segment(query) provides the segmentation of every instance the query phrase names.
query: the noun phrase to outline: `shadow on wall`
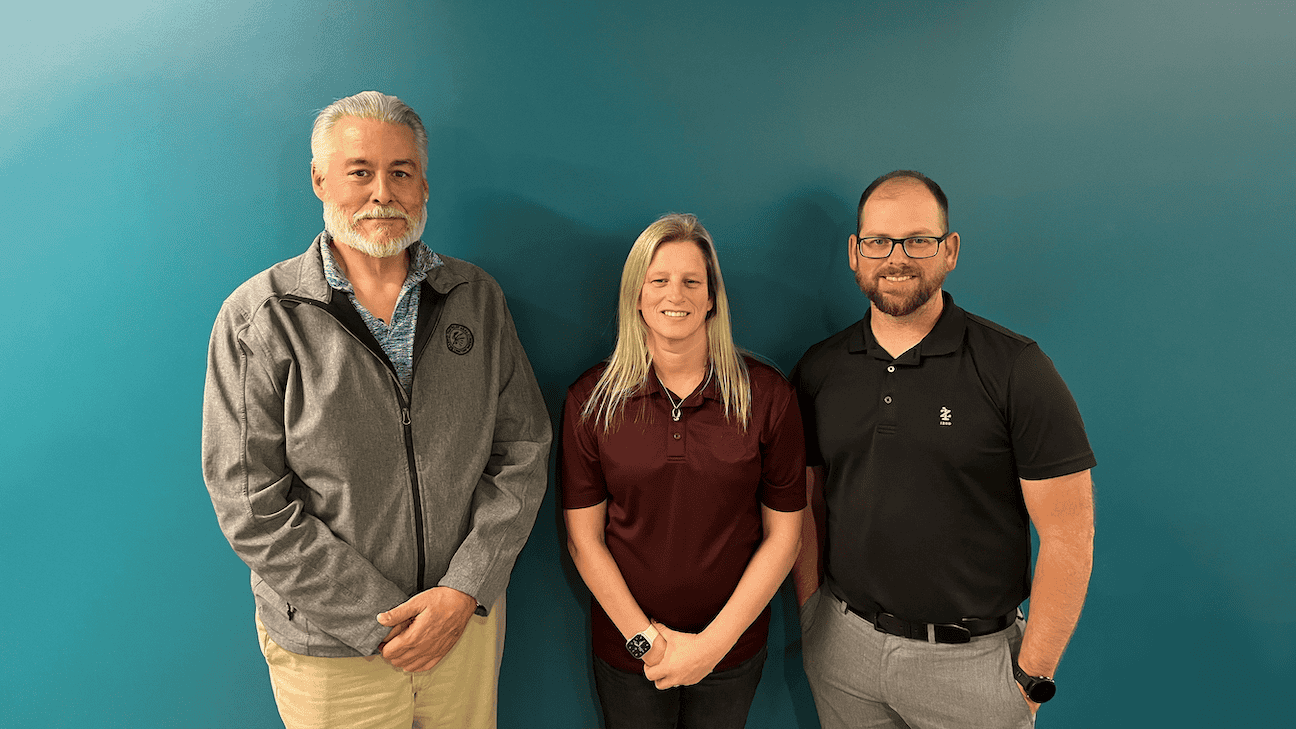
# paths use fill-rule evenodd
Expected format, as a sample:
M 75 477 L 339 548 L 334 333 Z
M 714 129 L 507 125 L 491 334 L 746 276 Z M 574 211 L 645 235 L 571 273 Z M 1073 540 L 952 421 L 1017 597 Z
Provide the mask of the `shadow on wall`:
M 810 345 L 814 344 L 858 318 L 852 313 L 861 309 L 845 256 L 845 242 L 854 213 L 853 207 L 838 196 L 818 187 L 801 190 L 770 206 L 771 215 L 759 223 L 758 245 L 742 258 L 721 252 L 734 322 L 735 339 L 743 346 L 778 364 L 786 374 Z M 851 312 L 844 318 L 839 312 Z
M 844 327 L 851 320 L 833 312 L 852 311 L 841 304 L 842 296 L 858 296 L 845 261 L 845 242 L 855 211 L 849 202 L 822 188 L 807 188 L 788 196 L 772 207 L 769 219 L 761 222 L 766 237 L 759 249 L 737 266 L 728 266 L 726 280 L 734 313 L 735 336 L 749 348 L 778 365 L 787 375 L 808 347 Z M 781 659 L 781 675 L 765 677 L 782 682 L 798 729 L 816 729 L 821 726 L 802 664 L 802 645 L 797 601 L 790 582 L 786 582 L 774 599 L 770 640 L 771 658 L 777 650 Z
M 574 725 L 595 725 L 597 712 L 590 658 L 588 591 L 569 557 L 554 473 L 562 409 L 568 386 L 586 369 L 608 356 L 614 343 L 616 296 L 624 257 L 635 235 L 617 235 L 586 227 L 532 201 L 513 195 L 482 192 L 465 197 L 466 234 L 470 240 L 498 242 L 480 249 L 471 261 L 497 277 L 507 296 L 516 327 L 546 401 L 555 433 L 555 445 L 551 451 L 550 484 L 528 543 L 520 555 L 510 585 L 510 634 L 547 637 L 544 643 L 506 656 L 501 675 L 501 694 L 507 692 L 524 700 L 501 705 L 500 725 L 528 725 L 536 715 L 509 716 L 510 706 L 523 706 L 555 719 L 569 715 Z M 537 650 L 544 654 L 553 676 L 584 677 L 584 681 L 539 682 L 529 666 Z M 517 257 L 526 257 L 527 264 L 519 267 Z M 525 240 L 519 240 L 518 231 L 525 231 Z
M 1292 619 L 1280 597 L 1259 609 L 1239 595 L 1236 576 L 1229 574 L 1197 532 L 1123 494 L 1103 495 L 1104 488 L 1118 488 L 1119 478 L 1104 479 L 1101 463 L 1096 474 L 1098 516 L 1094 570 L 1083 614 L 1060 669 L 1066 680 L 1066 695 L 1059 690 L 1056 712 L 1085 717 L 1095 726 L 1275 726 L 1290 722 L 1290 709 L 1267 699 L 1285 694 L 1296 669 Z M 1109 688 L 1112 675 L 1130 682 L 1129 691 L 1113 697 Z M 1239 697 L 1234 701 L 1208 701 L 1208 696 Z M 1271 661 L 1255 661 L 1256 656 L 1270 657 Z
M 534 202 L 518 197 L 495 193 L 467 199 L 468 237 L 481 241 L 519 241 L 515 244 L 483 246 L 473 262 L 497 277 L 506 294 L 519 334 L 556 424 L 568 386 L 586 369 L 608 356 L 615 341 L 615 306 L 622 265 L 636 234 L 619 235 L 586 227 Z M 526 265 L 518 266 L 518 257 L 526 258 Z M 525 231 L 525 240 L 519 240 L 518 231 Z

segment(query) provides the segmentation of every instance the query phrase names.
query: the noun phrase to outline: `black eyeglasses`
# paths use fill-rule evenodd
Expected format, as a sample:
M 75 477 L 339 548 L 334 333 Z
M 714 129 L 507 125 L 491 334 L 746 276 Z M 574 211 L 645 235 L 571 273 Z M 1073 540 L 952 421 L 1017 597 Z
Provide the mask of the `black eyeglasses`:
M 901 245 L 903 251 L 908 258 L 917 259 L 929 258 L 936 255 L 940 244 L 951 234 L 948 232 L 940 237 L 920 236 L 901 239 L 885 237 L 863 237 L 858 239 L 858 249 L 861 256 L 872 259 L 884 259 L 889 257 L 897 244 Z

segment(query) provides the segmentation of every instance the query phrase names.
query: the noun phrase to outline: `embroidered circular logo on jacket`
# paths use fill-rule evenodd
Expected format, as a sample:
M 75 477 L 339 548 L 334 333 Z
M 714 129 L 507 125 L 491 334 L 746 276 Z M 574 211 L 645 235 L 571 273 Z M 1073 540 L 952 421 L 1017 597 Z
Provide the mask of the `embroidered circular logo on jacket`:
M 471 350 L 474 340 L 471 330 L 460 324 L 450 324 L 446 330 L 446 343 L 449 350 L 459 355 L 465 355 Z

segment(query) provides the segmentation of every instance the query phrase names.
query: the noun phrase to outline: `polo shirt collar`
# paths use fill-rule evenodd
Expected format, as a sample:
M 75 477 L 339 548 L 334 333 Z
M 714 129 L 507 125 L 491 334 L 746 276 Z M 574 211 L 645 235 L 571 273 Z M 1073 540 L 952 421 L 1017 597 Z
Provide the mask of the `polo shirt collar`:
M 717 401 L 721 400 L 716 377 L 712 371 L 706 385 L 699 393 L 695 391 L 682 402 L 682 407 L 694 407 L 702 405 L 702 399 L 709 399 Z M 644 385 L 626 399 L 631 400 L 656 394 L 667 400 L 667 394 L 654 370 L 651 369 Z
M 420 240 L 413 243 L 408 249 L 410 254 L 406 280 L 402 289 L 410 287 L 424 280 L 433 269 L 444 265 L 440 258 Z M 325 232 L 320 241 L 320 251 L 325 279 L 331 288 L 350 293 L 354 292 L 353 286 L 337 262 L 330 248 L 332 236 Z
M 963 341 L 966 328 L 966 312 L 955 305 L 951 293 L 942 290 L 943 306 L 941 315 L 934 327 L 917 345 L 895 360 L 896 362 L 916 363 L 923 357 L 951 354 L 956 351 Z M 890 355 L 877 343 L 871 329 L 872 306 L 851 333 L 848 344 L 848 351 L 852 353 L 867 353 L 882 359 L 891 360 Z
M 934 356 L 954 353 L 961 345 L 964 339 L 967 321 L 965 312 L 954 304 L 952 295 L 942 290 L 943 304 L 942 314 L 932 331 L 920 342 L 917 348 L 922 356 Z

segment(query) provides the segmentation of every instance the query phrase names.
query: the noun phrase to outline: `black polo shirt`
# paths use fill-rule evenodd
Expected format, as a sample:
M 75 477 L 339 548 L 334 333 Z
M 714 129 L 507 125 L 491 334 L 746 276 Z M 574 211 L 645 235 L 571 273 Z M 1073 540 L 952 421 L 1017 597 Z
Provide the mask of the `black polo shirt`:
M 989 618 L 1009 613 L 1030 595 L 1030 523 L 1018 480 L 1058 477 L 1090 468 L 1096 464 L 1075 402 L 1050 360 L 1033 341 L 958 308 L 944 292 L 944 311 L 932 331 L 916 346 L 895 360 L 873 338 L 869 316 L 809 349 L 792 373 L 804 421 L 808 465 L 826 465 L 827 539 L 825 570 L 835 590 L 855 607 L 881 609 L 911 621 L 952 622 L 965 617 Z

